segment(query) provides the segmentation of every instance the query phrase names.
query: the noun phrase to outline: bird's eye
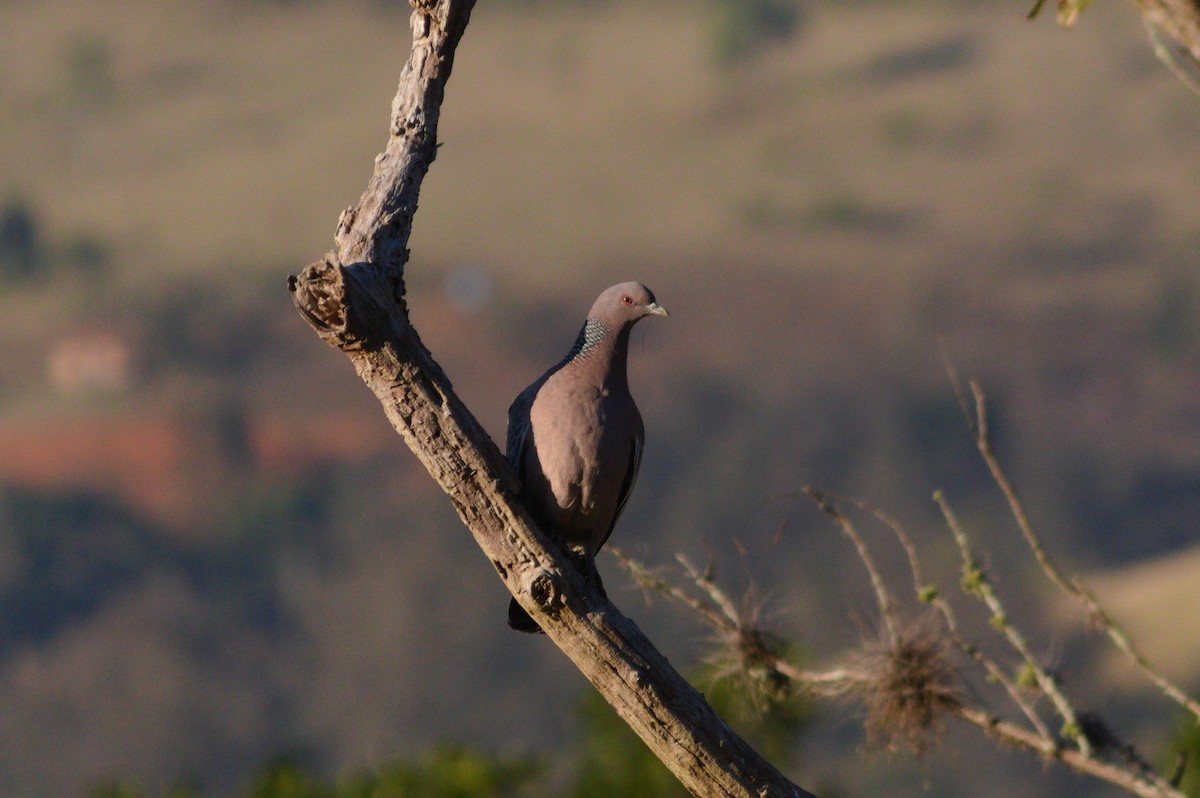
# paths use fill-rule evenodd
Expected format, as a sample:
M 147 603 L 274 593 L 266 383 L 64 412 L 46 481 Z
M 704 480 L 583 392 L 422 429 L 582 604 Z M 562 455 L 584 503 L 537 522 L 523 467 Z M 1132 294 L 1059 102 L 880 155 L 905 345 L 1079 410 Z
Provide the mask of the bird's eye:
M 631 305 L 635 302 L 632 297 L 628 295 L 624 295 L 621 299 L 621 302 L 626 305 Z

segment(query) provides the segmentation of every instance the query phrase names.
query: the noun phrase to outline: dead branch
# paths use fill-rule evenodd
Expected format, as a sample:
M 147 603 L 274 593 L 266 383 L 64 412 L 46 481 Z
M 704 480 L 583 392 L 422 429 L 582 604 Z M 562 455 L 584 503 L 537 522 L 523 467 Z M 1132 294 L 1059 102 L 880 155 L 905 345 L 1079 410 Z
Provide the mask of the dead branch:
M 846 537 L 852 542 L 860 559 L 867 570 L 890 644 L 895 647 L 900 641 L 900 632 L 894 607 L 894 602 L 879 570 L 870 554 L 865 542 L 855 527 L 836 505 L 826 499 L 823 494 L 811 487 L 806 487 L 801 491 L 816 502 L 819 508 L 833 519 Z
M 1176 60 L 1186 58 L 1194 65 L 1200 65 L 1200 3 L 1195 0 L 1128 0 L 1140 12 L 1154 43 L 1157 56 L 1178 75 Z M 1075 24 L 1082 10 L 1091 0 L 1058 0 L 1056 18 L 1063 27 L 1070 27 Z M 1036 0 L 1026 16 L 1030 19 L 1037 17 L 1045 4 L 1045 0 Z M 1158 41 L 1165 38 L 1170 40 L 1179 53 L 1167 53 Z
M 1035 531 L 1015 488 L 995 454 L 988 434 L 986 396 L 978 382 L 971 380 L 970 385 L 974 401 L 976 422 L 974 426 L 977 447 L 995 482 L 1000 489 L 1021 532 L 1041 569 L 1054 586 L 1082 605 L 1090 621 L 1102 629 L 1116 648 L 1122 652 L 1138 671 L 1170 699 L 1178 704 L 1200 721 L 1200 703 L 1189 696 L 1154 667 L 1126 633 L 1116 624 L 1091 593 L 1075 578 L 1068 578 L 1049 555 Z
M 1130 0 L 1141 12 L 1149 28 L 1170 38 L 1193 63 L 1200 64 L 1200 5 L 1194 0 Z
M 952 606 L 940 593 L 936 585 L 923 579 L 918 550 L 902 524 L 888 513 L 861 499 L 839 496 L 836 500 L 842 503 L 852 504 L 870 514 L 894 533 L 905 552 L 910 566 L 916 597 L 935 608 L 941 616 L 956 647 L 978 664 L 986 671 L 988 679 L 1000 684 L 1004 688 L 1010 699 L 1023 713 L 1039 736 L 1048 743 L 1056 745 L 1050 732 L 1034 708 L 1013 680 L 994 658 L 990 657 L 977 645 L 965 637 Z
M 954 717 L 978 728 L 990 738 L 1065 765 L 1082 774 L 1102 780 L 1143 798 L 1186 798 L 1170 781 L 1153 772 L 1131 748 L 1110 737 L 1103 753 L 1117 755 L 1120 761 L 1102 759 L 1099 751 L 1086 751 L 1063 745 L 1041 727 L 1031 729 L 999 717 L 983 707 L 968 702 L 958 684 L 956 672 L 942 655 L 936 634 L 917 625 L 902 626 L 898 645 L 891 647 L 886 639 L 847 656 L 848 665 L 821 671 L 803 669 L 780 656 L 757 662 L 814 696 L 862 705 L 865 709 L 869 736 L 886 736 L 892 746 L 901 741 L 920 752 L 943 716 Z M 733 660 L 740 642 L 766 633 L 744 612 L 729 618 L 712 605 L 736 607 L 737 603 L 720 585 L 692 571 L 689 578 L 705 580 L 698 596 L 668 579 L 651 575 L 649 568 L 620 551 L 614 554 L 639 582 L 696 613 L 699 619 L 714 630 L 722 644 L 734 649 Z
M 934 497 L 960 550 L 963 566 L 963 577 L 961 583 L 964 592 L 982 601 L 991 613 L 990 625 L 1003 636 L 1017 653 L 1043 693 L 1048 697 L 1063 720 L 1063 734 L 1074 739 L 1081 752 L 1091 756 L 1092 745 L 1080 722 L 1073 706 L 1061 689 L 1056 678 L 1045 669 L 1033 654 L 1022 632 L 1010 619 L 990 579 L 975 555 L 965 532 L 940 490 Z
M 298 310 L 324 340 L 342 350 L 380 401 L 386 416 L 444 491 L 509 590 L 622 717 L 693 794 L 700 796 L 807 796 L 737 736 L 627 618 L 581 577 L 568 559 L 535 528 L 517 498 L 519 486 L 498 449 L 459 398 L 411 325 L 405 301 L 404 273 L 409 235 L 421 183 L 437 152 L 437 125 L 443 90 L 475 0 L 412 0 L 412 45 L 393 104 L 387 148 L 376 158 L 374 173 L 359 202 L 342 213 L 335 234 L 335 249 L 288 281 Z
M 1143 798 L 1182 798 L 1177 777 L 1163 778 L 1129 745 L 1119 740 L 1098 715 L 1078 712 L 1055 677 L 1037 661 L 1023 633 L 1012 623 L 996 590 L 973 549 L 965 529 L 940 491 L 933 496 L 959 549 L 963 570 L 961 588 L 988 608 L 992 627 L 1009 643 L 1032 682 L 1050 700 L 1063 721 L 1063 735 L 1074 740 L 1072 747 L 1050 732 L 1020 688 L 1000 664 L 964 635 L 950 602 L 923 578 L 918 550 L 903 526 L 894 518 L 865 501 L 836 496 L 808 487 L 785 497 L 807 496 L 829 515 L 853 545 L 870 578 L 885 633 L 882 642 L 869 642 L 861 651 L 847 655 L 848 665 L 823 672 L 803 670 L 779 655 L 782 645 L 765 652 L 752 641 L 778 638 L 760 627 L 757 616 L 748 614 L 707 574 L 701 574 L 681 557 L 686 576 L 700 593 L 694 594 L 662 577 L 648 577 L 648 568 L 621 554 L 624 565 L 646 585 L 697 613 L 730 652 L 726 660 L 748 662 L 802 687 L 816 696 L 857 702 L 866 708 L 868 738 L 886 736 L 891 746 L 900 740 L 920 752 L 941 716 L 952 716 L 978 727 L 989 736 L 1106 781 Z M 1100 624 L 1114 644 L 1135 662 L 1140 672 L 1168 696 L 1192 711 L 1197 702 L 1159 676 L 1078 580 L 1065 576 L 1047 552 L 991 447 L 984 394 L 978 384 L 972 381 L 973 407 L 966 401 L 950 363 L 947 368 L 980 451 L 1003 495 L 1027 545 L 1051 583 L 1085 605 L 1093 622 Z M 936 608 L 945 626 L 945 638 L 913 624 L 904 624 L 864 536 L 839 504 L 849 504 L 868 513 L 893 532 L 908 557 L 916 598 Z M 952 643 L 997 682 L 1030 723 L 1029 728 L 998 717 L 986 708 L 968 702 L 957 686 L 957 672 L 942 655 L 943 640 Z

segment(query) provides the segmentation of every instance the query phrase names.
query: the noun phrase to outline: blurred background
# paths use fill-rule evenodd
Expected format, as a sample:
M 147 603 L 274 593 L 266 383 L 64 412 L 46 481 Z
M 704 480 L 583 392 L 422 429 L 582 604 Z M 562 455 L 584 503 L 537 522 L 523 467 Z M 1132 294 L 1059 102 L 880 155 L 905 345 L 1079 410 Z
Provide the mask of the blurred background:
M 957 583 L 955 552 L 929 496 L 941 487 L 963 518 L 1012 608 L 1069 688 L 1162 763 L 1181 720 L 1105 655 L 1032 565 L 975 450 L 944 368 L 940 340 L 964 377 L 979 377 L 990 399 L 997 447 L 1051 551 L 1088 582 L 1161 667 L 1193 692 L 1200 686 L 1200 335 L 1197 326 L 1200 99 L 1158 62 L 1135 10 L 1113 0 L 1094 4 L 1068 32 L 1013 0 L 709 0 L 553 2 L 481 1 L 473 14 L 442 109 L 440 154 L 425 183 L 411 243 L 410 306 L 421 335 L 486 428 L 501 441 L 510 398 L 567 350 L 595 294 L 616 280 L 641 279 L 672 312 L 636 329 L 630 376 L 648 431 L 640 482 L 612 542 L 670 576 L 676 551 L 714 567 L 733 592 L 756 586 L 770 622 L 807 666 L 827 666 L 874 629 L 870 588 L 852 549 L 810 504 L 765 499 L 810 484 L 867 498 L 906 523 L 947 592 Z M 6 0 L 0 3 L 0 469 L 0 793 L 9 796 L 81 795 L 104 783 L 233 795 L 278 756 L 326 779 L 457 746 L 549 767 L 587 744 L 586 683 L 550 643 L 508 631 L 504 586 L 342 355 L 321 343 L 292 309 L 285 278 L 328 250 L 339 211 L 356 201 L 386 140 L 389 103 L 409 44 L 407 5 L 380 0 Z M 920 758 L 867 747 L 849 710 L 811 706 L 781 761 L 801 784 L 831 794 L 1092 796 L 1117 794 L 951 725 L 941 746 Z M 612 596 L 683 670 L 702 660 L 709 640 L 692 619 L 632 586 L 613 558 L 600 558 Z M 904 590 L 904 555 L 881 535 L 879 557 Z

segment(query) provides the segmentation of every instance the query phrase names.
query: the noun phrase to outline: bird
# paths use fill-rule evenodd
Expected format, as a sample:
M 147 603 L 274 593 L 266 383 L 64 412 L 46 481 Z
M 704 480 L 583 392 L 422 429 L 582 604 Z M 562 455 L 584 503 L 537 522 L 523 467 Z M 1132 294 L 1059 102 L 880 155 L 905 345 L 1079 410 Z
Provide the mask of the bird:
M 643 448 L 645 426 L 630 392 L 626 373 L 631 327 L 646 316 L 669 316 L 650 289 L 638 282 L 623 282 L 606 289 L 597 297 L 567 355 L 522 391 L 509 407 L 505 455 L 520 479 L 525 507 L 543 532 L 573 555 L 587 579 L 593 579 L 603 594 L 593 558 L 609 538 L 636 481 Z M 509 604 L 508 625 L 519 632 L 537 633 L 543 631 L 514 598 Z

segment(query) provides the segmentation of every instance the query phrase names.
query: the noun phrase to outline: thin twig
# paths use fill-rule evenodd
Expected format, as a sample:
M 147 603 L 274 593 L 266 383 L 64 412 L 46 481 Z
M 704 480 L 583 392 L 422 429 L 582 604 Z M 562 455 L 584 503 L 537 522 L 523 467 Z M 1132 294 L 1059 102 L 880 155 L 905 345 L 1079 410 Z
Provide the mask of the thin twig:
M 1038 753 L 1049 759 L 1060 761 L 1078 771 L 1111 783 L 1142 798 L 1187 798 L 1184 794 L 1162 779 L 1151 774 L 1134 774 L 1115 764 L 1097 759 L 1073 748 L 1057 746 L 1035 734 L 1011 722 L 997 718 L 978 708 L 963 706 L 954 713 L 961 719 L 980 728 L 985 732 L 1017 747 Z
M 1131 661 L 1134 666 L 1166 696 L 1184 708 L 1200 722 L 1200 703 L 1168 679 L 1153 666 L 1128 635 L 1115 623 L 1093 595 L 1076 579 L 1068 579 L 1048 554 L 1034 530 L 1022 502 L 995 454 L 988 434 L 986 397 L 977 381 L 972 380 L 970 384 L 975 404 L 975 431 L 977 447 L 995 482 L 1000 489 L 1021 532 L 1042 570 L 1056 587 L 1082 604 L 1090 619 L 1104 631 L 1112 643 Z
M 726 634 L 736 632 L 736 626 L 719 612 L 706 605 L 703 601 L 688 594 L 672 583 L 655 575 L 651 570 L 615 546 L 608 546 L 605 550 L 616 556 L 621 563 L 640 584 L 691 609 L 718 632 Z
M 1060 761 L 1079 772 L 1104 780 L 1142 798 L 1187 798 L 1166 780 L 1151 772 L 1133 773 L 1116 764 L 1099 760 L 1076 749 L 1062 747 L 1054 741 L 1006 720 L 997 717 L 980 708 L 963 704 L 948 710 L 957 717 L 979 728 L 986 734 L 1019 748 L 1033 752 L 1048 759 Z M 818 697 L 836 698 L 853 693 L 873 679 L 870 674 L 852 669 L 836 669 L 825 672 L 804 671 L 782 660 L 777 665 L 777 671 Z
M 806 486 L 800 491 L 815 502 L 821 510 L 835 520 L 841 530 L 852 542 L 869 575 L 889 642 L 894 649 L 900 643 L 900 633 L 892 598 L 880 571 L 872 558 L 864 540 L 851 520 L 831 501 L 823 494 L 811 486 Z
M 1153 50 L 1157 59 L 1188 89 L 1196 94 L 1200 94 L 1200 86 L 1195 75 L 1197 65 L 1191 49 L 1177 39 L 1173 42 L 1164 41 L 1163 30 L 1160 25 L 1161 14 L 1143 13 L 1143 21 Z
M 1072 748 L 1064 748 L 1055 742 L 1012 722 L 997 717 L 982 709 L 964 704 L 949 709 L 950 713 L 962 720 L 981 729 L 984 733 L 1019 748 L 1033 752 L 1048 759 L 1060 761 L 1078 771 L 1108 782 L 1144 798 L 1186 798 L 1166 780 L 1151 773 L 1133 773 L 1116 764 L 1099 760 Z M 853 669 L 836 669 L 824 672 L 804 671 L 784 661 L 780 661 L 776 670 L 816 696 L 836 698 L 853 693 L 872 680 L 871 674 Z
M 1035 19 L 1040 12 L 1044 4 L 1045 0 L 1036 0 L 1035 5 L 1026 13 L 1026 19 L 1031 20 Z
M 1103 629 L 1110 640 L 1135 666 L 1146 678 L 1152 682 L 1168 697 L 1185 708 L 1200 722 L 1200 703 L 1188 695 L 1154 668 L 1125 632 L 1117 625 L 1083 586 L 1077 580 L 1073 583 L 1078 595 L 1087 605 L 1091 619 Z
M 735 629 L 741 625 L 741 619 L 742 615 L 737 606 L 729 597 L 708 575 L 707 570 L 703 572 L 695 567 L 685 555 L 677 553 L 676 558 L 696 585 L 705 592 L 720 609 L 724 616 Z
M 1001 684 L 1014 703 L 1026 717 L 1038 734 L 1048 741 L 1054 741 L 1053 735 L 1018 687 L 1001 666 L 961 634 L 953 609 L 945 600 L 937 596 L 928 596 L 929 585 L 922 581 L 919 562 L 915 546 L 899 522 L 880 509 L 862 500 L 822 493 L 808 486 L 802 492 L 818 502 L 823 510 L 835 518 L 843 530 L 853 541 L 875 585 L 877 595 L 882 613 L 886 605 L 885 618 L 892 617 L 890 629 L 893 646 L 898 638 L 890 597 L 877 568 L 870 557 L 864 542 L 851 521 L 834 506 L 830 499 L 853 504 L 870 513 L 895 533 L 908 557 L 918 597 L 931 603 L 945 619 L 955 645 L 987 671 L 989 677 Z
M 1022 534 L 1042 569 L 1055 585 L 1068 594 L 1076 594 L 1070 583 L 1048 554 L 1035 532 L 1011 482 L 1003 470 L 992 448 L 989 431 L 986 401 L 986 397 L 978 381 L 972 379 L 969 384 L 974 398 L 976 423 L 974 427 L 977 447 L 995 482 L 1002 492 Z
M 1001 719 L 983 709 L 962 703 L 947 706 L 949 712 L 964 721 L 981 729 L 987 735 L 1049 759 L 1060 761 L 1078 772 L 1106 781 L 1142 798 L 1186 798 L 1169 782 L 1141 765 L 1136 773 L 1113 763 L 1100 760 L 1077 749 L 1062 746 L 1048 734 L 1030 730 L 1012 722 Z M 851 667 L 836 668 L 825 671 L 806 670 L 783 658 L 776 657 L 768 664 L 775 672 L 814 696 L 830 699 L 843 699 L 854 696 L 862 697 L 877 679 L 877 675 L 861 668 Z M 697 613 L 698 617 L 722 637 L 733 631 L 730 619 L 708 605 L 704 599 L 693 596 L 683 589 L 653 574 L 649 568 L 618 549 L 614 554 L 640 583 Z M 707 576 L 689 567 L 694 582 L 707 584 L 703 588 L 706 597 L 725 607 L 737 607 L 726 592 Z
M 964 569 L 963 586 L 964 591 L 982 601 L 992 613 L 991 624 L 1008 642 L 1029 667 L 1041 691 L 1049 698 L 1064 722 L 1064 735 L 1072 737 L 1083 754 L 1090 756 L 1093 752 L 1093 748 L 1084 731 L 1073 706 L 1059 687 L 1055 678 L 1044 669 L 1034 656 L 1020 630 L 1008 621 L 1007 614 L 990 580 L 980 565 L 970 546 L 969 539 L 941 491 L 934 493 L 934 500 L 938 505 L 960 551 Z
M 986 670 L 989 678 L 1001 684 L 1013 702 L 1027 718 L 1039 736 L 1054 744 L 1054 738 L 1034 708 L 1017 685 L 1001 666 L 962 634 L 953 608 L 932 583 L 926 583 L 923 578 L 917 548 L 901 523 L 889 514 L 867 501 L 851 497 L 838 497 L 841 501 L 852 504 L 869 513 L 894 533 L 907 556 L 917 597 L 935 608 L 942 617 L 954 643 L 964 653 Z

